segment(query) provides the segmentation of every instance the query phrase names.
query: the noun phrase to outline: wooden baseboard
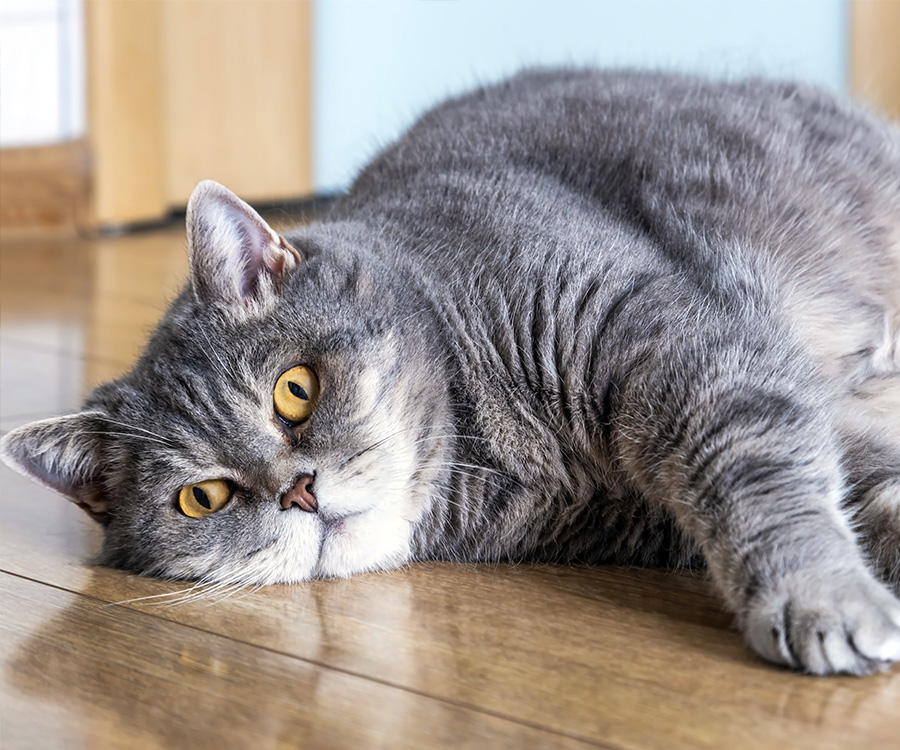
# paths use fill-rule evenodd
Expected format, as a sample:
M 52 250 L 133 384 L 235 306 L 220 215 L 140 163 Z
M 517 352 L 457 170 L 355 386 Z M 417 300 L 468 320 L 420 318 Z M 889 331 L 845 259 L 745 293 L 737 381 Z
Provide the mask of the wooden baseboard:
M 48 146 L 0 149 L 0 230 L 4 235 L 36 233 L 74 233 L 86 224 L 90 185 L 90 163 L 87 142 L 83 139 Z

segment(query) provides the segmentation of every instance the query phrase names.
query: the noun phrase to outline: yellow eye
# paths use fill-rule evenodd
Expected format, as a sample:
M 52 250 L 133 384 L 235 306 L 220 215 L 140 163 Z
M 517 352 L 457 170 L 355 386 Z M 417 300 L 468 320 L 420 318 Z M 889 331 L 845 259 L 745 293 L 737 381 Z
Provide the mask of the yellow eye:
M 273 396 L 275 412 L 283 419 L 293 423 L 300 423 L 309 418 L 313 411 L 319 396 L 319 383 L 316 375 L 310 368 L 300 365 L 291 368 L 283 373 L 278 379 L 275 386 Z
M 225 480 L 215 479 L 184 486 L 179 493 L 179 506 L 184 514 L 193 518 L 202 518 L 210 515 L 222 509 L 227 503 L 233 494 L 231 485 Z

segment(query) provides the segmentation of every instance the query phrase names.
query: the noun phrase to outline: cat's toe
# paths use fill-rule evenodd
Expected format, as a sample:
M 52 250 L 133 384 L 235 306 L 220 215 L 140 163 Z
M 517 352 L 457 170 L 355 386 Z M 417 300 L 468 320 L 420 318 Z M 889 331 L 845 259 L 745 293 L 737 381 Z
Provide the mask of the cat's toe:
M 744 633 L 751 647 L 764 658 L 804 672 L 821 675 L 844 673 L 861 675 L 881 671 L 900 660 L 900 602 L 883 586 L 866 573 L 831 577 L 809 574 L 794 574 L 781 580 L 751 602 L 744 620 Z

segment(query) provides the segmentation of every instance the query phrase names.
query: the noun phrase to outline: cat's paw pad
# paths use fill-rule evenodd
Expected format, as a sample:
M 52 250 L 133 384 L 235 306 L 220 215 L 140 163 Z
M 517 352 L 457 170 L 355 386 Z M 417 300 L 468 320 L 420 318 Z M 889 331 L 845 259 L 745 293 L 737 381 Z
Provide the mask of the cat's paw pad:
M 868 574 L 830 577 L 814 575 L 794 575 L 784 579 L 753 600 L 744 620 L 744 633 L 751 647 L 765 659 L 806 672 L 821 675 L 843 673 L 862 675 L 881 671 L 900 660 L 900 602 Z

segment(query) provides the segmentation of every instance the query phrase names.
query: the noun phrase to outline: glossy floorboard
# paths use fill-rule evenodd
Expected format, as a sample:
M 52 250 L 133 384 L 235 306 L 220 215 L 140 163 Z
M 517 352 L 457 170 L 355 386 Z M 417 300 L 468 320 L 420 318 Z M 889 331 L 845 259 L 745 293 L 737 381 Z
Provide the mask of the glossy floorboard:
M 701 578 L 635 569 L 423 565 L 387 574 L 255 590 L 198 591 L 186 585 L 145 579 L 88 564 L 100 541 L 100 531 L 80 510 L 4 468 L 0 469 L 0 585 L 2 589 L 0 742 L 3 748 L 102 747 L 375 747 L 838 748 L 897 748 L 900 744 L 900 670 L 866 679 L 816 679 L 789 674 L 758 661 L 745 649 L 710 588 Z M 175 229 L 107 240 L 2 243 L 0 251 L 0 429 L 74 408 L 89 387 L 125 371 L 186 270 L 182 233 Z

